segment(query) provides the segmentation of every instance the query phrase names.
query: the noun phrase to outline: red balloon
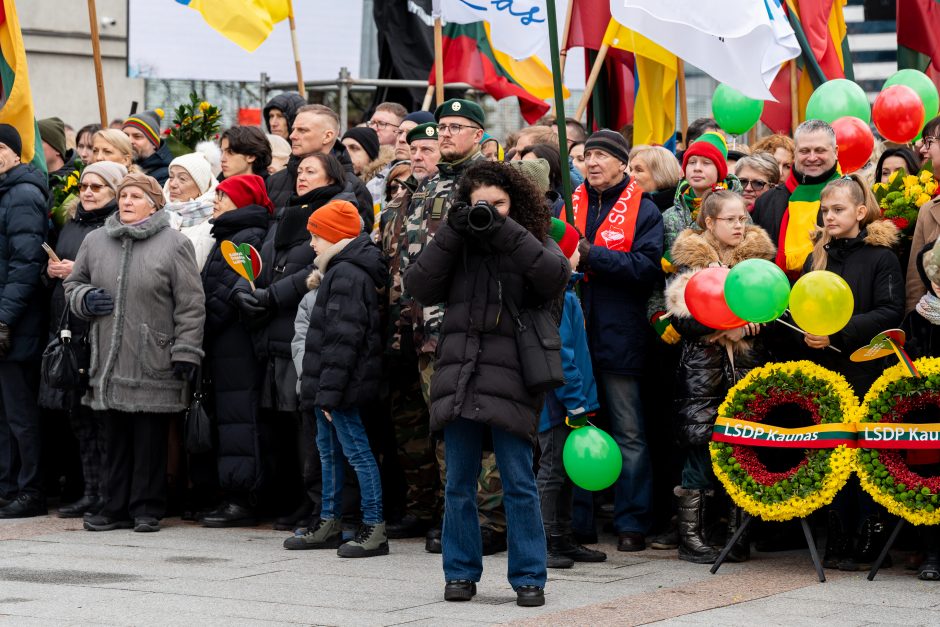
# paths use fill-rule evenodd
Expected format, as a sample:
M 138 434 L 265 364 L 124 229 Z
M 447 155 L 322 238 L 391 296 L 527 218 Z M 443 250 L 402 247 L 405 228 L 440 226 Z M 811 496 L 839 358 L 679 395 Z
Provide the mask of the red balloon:
M 876 98 L 872 111 L 873 122 L 878 130 L 887 140 L 898 143 L 906 143 L 916 138 L 923 126 L 925 115 L 923 103 L 917 93 L 908 86 L 897 84 L 884 89 Z
M 728 307 L 724 297 L 724 285 L 730 270 L 726 268 L 713 267 L 703 269 L 695 273 L 686 285 L 684 294 L 686 305 L 694 319 L 708 327 L 722 330 L 740 327 L 747 323 L 732 312 Z
M 874 145 L 874 137 L 867 123 L 856 117 L 848 116 L 835 120 L 832 125 L 836 135 L 838 150 L 838 160 L 843 173 L 847 174 L 856 171 L 867 163 L 873 151 Z

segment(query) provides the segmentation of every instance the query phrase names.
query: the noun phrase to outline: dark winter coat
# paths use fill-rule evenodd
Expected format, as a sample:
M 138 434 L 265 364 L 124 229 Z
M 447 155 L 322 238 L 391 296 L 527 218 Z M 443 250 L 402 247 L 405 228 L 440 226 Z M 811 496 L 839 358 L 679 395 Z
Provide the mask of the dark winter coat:
M 326 410 L 364 406 L 377 398 L 382 374 L 382 337 L 379 310 L 379 291 L 385 288 L 388 278 L 388 271 L 380 249 L 373 243 L 368 235 L 363 234 L 351 240 L 340 240 L 317 257 L 316 266 L 307 283 L 309 288 L 318 290 L 310 316 L 303 360 L 302 395 L 302 408 L 310 412 L 316 407 Z
M 218 433 L 217 459 L 220 488 L 227 491 L 252 492 L 260 487 L 263 467 L 259 442 L 258 411 L 260 400 L 261 364 L 255 353 L 250 333 L 240 320 L 232 298 L 239 276 L 224 259 L 220 249 L 221 242 L 228 240 L 237 245 L 247 243 L 259 250 L 268 229 L 270 218 L 267 208 L 256 205 L 250 205 L 227 212 L 212 220 L 212 235 L 216 243 L 210 252 L 201 274 L 206 300 L 206 315 L 204 339 L 203 379 L 207 380 Z
M 471 236 L 463 237 L 445 223 L 405 273 L 405 288 L 419 302 L 428 305 L 446 302 L 431 387 L 431 430 L 442 430 L 447 423 L 463 418 L 483 423 L 534 442 L 544 394 L 532 394 L 523 383 L 515 337 L 514 323 L 504 300 L 511 297 L 520 309 L 558 303 L 570 276 L 569 264 L 555 242 L 541 243 L 517 222 L 509 218 L 482 244 Z
M 346 179 L 345 189 L 353 193 L 354 199 L 349 201 L 356 205 L 364 224 L 363 233 L 371 233 L 375 219 L 372 196 L 364 184 L 354 173 L 352 164 L 345 147 L 341 142 L 337 141 L 331 151 L 332 155 L 337 158 L 344 168 Z M 302 158 L 292 155 L 289 159 L 286 167 L 267 178 L 266 185 L 268 194 L 274 205 L 279 210 L 290 202 L 291 197 L 295 194 L 297 171 Z
M 626 176 L 622 182 L 599 194 L 585 181 L 589 204 L 585 237 L 594 243 L 586 260 L 582 257 L 582 265 L 586 267 L 587 279 L 582 287 L 582 299 L 593 363 L 597 371 L 637 376 L 643 373 L 650 334 L 646 305 L 654 287 L 662 275 L 661 264 L 664 234 L 662 217 L 659 209 L 645 194 L 640 204 L 632 248 L 628 253 L 612 251 L 604 247 L 602 238 L 594 239 L 597 231 L 629 182 Z
M 925 357 L 940 357 L 940 325 L 932 323 L 915 309 L 907 314 L 901 328 L 906 335 L 905 351 L 914 359 Z M 923 260 L 925 254 L 933 249 L 932 243 L 924 247 L 916 254 L 915 261 L 918 276 L 926 292 L 934 296 L 938 296 L 924 270 Z
M 117 201 L 113 200 L 102 208 L 92 211 L 86 211 L 79 203 L 76 207 L 75 215 L 65 224 L 61 230 L 54 249 L 58 257 L 63 260 L 70 260 L 74 262 L 84 238 L 91 232 L 103 226 L 107 218 L 117 210 Z M 65 294 L 62 279 L 48 278 L 52 291 L 50 306 L 50 338 L 56 333 L 58 325 L 66 308 Z M 72 332 L 73 341 L 83 336 L 87 330 L 87 325 L 81 320 L 73 316 L 69 327 Z
M 64 163 L 62 167 L 54 171 L 48 173 L 50 183 L 56 177 L 61 177 L 66 178 L 79 169 L 80 160 L 75 150 L 68 150 L 66 154 L 63 158 Z
M 272 109 L 280 110 L 286 119 L 289 134 L 292 129 L 293 123 L 299 108 L 307 104 L 305 99 L 298 93 L 294 92 L 286 92 L 273 96 L 263 108 L 263 118 L 267 134 L 271 132 L 269 121 L 269 114 Z
M 187 237 L 169 227 L 169 215 L 160 209 L 141 224 L 122 224 L 115 212 L 106 221 L 104 227 L 88 234 L 82 243 L 71 274 L 64 284 L 70 308 L 78 316 L 92 322 L 89 337 L 91 353 L 89 373 L 90 389 L 82 402 L 95 410 L 114 410 L 125 412 L 169 413 L 183 410 L 189 405 L 189 385 L 174 376 L 173 362 L 182 362 L 198 365 L 203 357 L 202 344 L 205 321 L 205 298 L 196 263 L 193 245 Z M 106 290 L 114 300 L 113 313 L 95 317 L 85 308 L 84 299 L 88 292 L 100 288 Z
M 263 327 L 254 334 L 259 358 L 267 361 L 262 392 L 262 407 L 285 411 L 295 411 L 298 407 L 296 384 L 298 375 L 292 361 L 290 346 L 294 331 L 293 323 L 298 305 L 308 290 L 306 280 L 313 268 L 315 254 L 310 244 L 310 235 L 306 228 L 308 217 L 317 209 L 333 199 L 349 200 L 338 185 L 315 189 L 301 197 L 294 196 L 290 204 L 278 213 L 261 246 L 262 272 L 255 283 L 257 287 L 267 289 L 270 295 L 271 313 Z M 247 282 L 241 281 L 238 289 L 248 290 Z
M 42 247 L 47 234 L 48 188 L 45 174 L 28 164 L 19 164 L 0 176 L 0 291 L 0 321 L 10 326 L 12 334 L 12 346 L 5 359 L 9 361 L 28 361 L 39 357 L 46 343 L 45 322 L 45 303 L 40 279 L 48 259 Z
M 899 232 L 892 222 L 878 221 L 869 225 L 855 238 L 834 240 L 825 246 L 829 257 L 826 269 L 839 275 L 850 285 L 854 298 L 854 309 L 852 317 L 844 329 L 830 337 L 831 344 L 843 352 L 837 353 L 829 349 L 816 350 L 805 347 L 805 355 L 820 365 L 843 374 L 861 399 L 870 386 L 886 367 L 894 364 L 893 357 L 865 362 L 853 362 L 848 358 L 857 349 L 867 345 L 881 331 L 899 327 L 904 318 L 905 288 L 900 263 L 893 249 L 899 240 Z M 812 270 L 813 256 L 809 256 L 804 267 L 804 273 Z
M 680 361 L 676 375 L 676 432 L 679 443 L 684 446 L 701 446 L 709 441 L 718 410 L 729 389 L 752 369 L 765 363 L 768 357 L 762 335 L 747 337 L 735 342 L 723 337 L 718 339 L 719 332 L 698 322 L 692 317 L 685 300 L 685 288 L 689 281 L 698 271 L 715 263 L 731 267 L 747 259 L 759 258 L 773 261 L 776 250 L 767 233 L 759 227 L 748 225 L 743 241 L 733 248 L 721 247 L 711 234 L 688 229 L 679 235 L 672 248 L 672 262 L 681 269 L 666 289 L 666 302 L 673 325 L 682 337 Z
M 153 154 L 137 163 L 144 173 L 156 179 L 159 184 L 163 187 L 169 176 L 168 168 L 174 157 L 169 148 L 166 142 L 161 140 L 160 145 Z

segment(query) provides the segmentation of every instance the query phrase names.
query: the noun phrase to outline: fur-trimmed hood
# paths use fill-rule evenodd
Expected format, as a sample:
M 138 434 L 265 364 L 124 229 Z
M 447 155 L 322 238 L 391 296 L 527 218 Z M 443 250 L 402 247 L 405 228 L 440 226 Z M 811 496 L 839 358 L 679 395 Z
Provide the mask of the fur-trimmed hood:
M 734 247 L 726 247 L 721 245 L 710 232 L 687 229 L 681 232 L 674 243 L 671 252 L 672 262 L 675 266 L 691 269 L 701 269 L 716 263 L 724 266 L 731 267 L 747 259 L 757 258 L 773 260 L 776 253 L 776 248 L 767 233 L 760 226 L 748 225 L 745 230 L 744 238 L 741 243 Z
M 363 170 L 359 178 L 363 183 L 367 183 L 372 179 L 388 165 L 394 160 L 394 147 L 382 145 L 378 157 L 367 164 Z
M 864 243 L 873 246 L 889 248 L 894 248 L 899 244 L 901 237 L 901 233 L 897 226 L 889 220 L 885 219 L 880 219 L 864 227 L 865 234 L 863 238 Z M 823 236 L 825 232 L 822 228 L 817 227 L 810 237 L 815 245 Z

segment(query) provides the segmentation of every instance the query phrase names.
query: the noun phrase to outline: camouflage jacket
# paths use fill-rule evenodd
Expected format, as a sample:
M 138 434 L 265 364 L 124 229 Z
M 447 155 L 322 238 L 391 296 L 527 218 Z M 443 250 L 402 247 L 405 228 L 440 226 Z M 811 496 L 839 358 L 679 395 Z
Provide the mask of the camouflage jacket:
M 387 263 L 389 267 L 388 302 L 389 321 L 387 337 L 386 352 L 395 355 L 401 351 L 402 305 L 401 254 L 399 249 L 402 239 L 406 214 L 409 208 L 413 194 L 419 184 L 415 178 L 410 176 L 404 183 L 402 190 L 386 205 L 379 217 L 380 244 Z
M 422 182 L 414 194 L 401 232 L 399 272 L 402 276 L 409 264 L 416 259 L 444 221 L 452 204 L 457 181 L 466 168 L 485 157 L 477 151 L 457 163 L 438 163 L 438 173 Z M 416 303 L 404 286 L 401 298 L 401 324 L 403 328 L 410 325 L 414 333 L 414 346 L 419 354 L 435 354 L 444 308 L 444 303 L 423 307 Z

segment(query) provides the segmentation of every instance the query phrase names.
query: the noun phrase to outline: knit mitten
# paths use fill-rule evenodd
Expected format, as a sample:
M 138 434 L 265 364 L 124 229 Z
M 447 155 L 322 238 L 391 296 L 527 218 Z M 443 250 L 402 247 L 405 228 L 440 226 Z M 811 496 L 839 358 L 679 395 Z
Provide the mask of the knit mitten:
M 662 317 L 667 313 L 663 311 L 658 311 L 651 317 L 650 321 L 654 329 L 661 340 L 668 344 L 676 344 L 681 340 L 681 336 L 672 325 L 670 319 Z

